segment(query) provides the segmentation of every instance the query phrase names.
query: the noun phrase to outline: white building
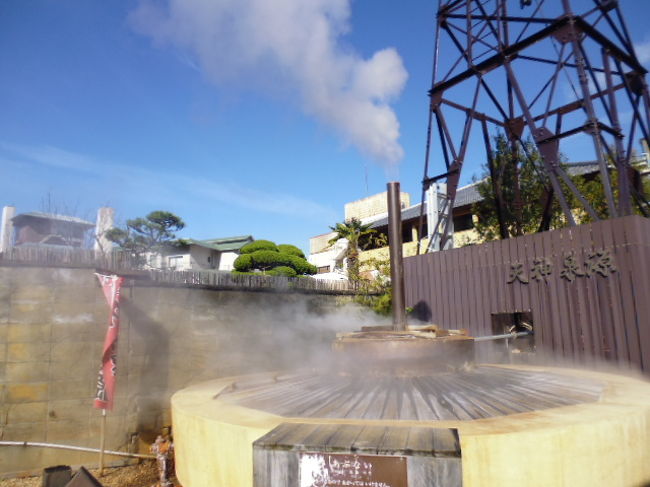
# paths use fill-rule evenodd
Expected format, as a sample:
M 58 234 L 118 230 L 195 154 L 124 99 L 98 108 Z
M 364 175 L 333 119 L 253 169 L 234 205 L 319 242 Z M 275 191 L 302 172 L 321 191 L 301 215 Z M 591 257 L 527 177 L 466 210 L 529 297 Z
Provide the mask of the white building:
M 308 261 L 318 267 L 318 274 L 313 277 L 326 279 L 347 277 L 345 254 L 348 240 L 342 239 L 330 246 L 329 241 L 337 234 L 333 232 L 310 238 L 310 253 Z M 388 216 L 387 193 L 383 192 L 378 194 L 345 204 L 344 210 L 345 216 L 345 221 L 355 218 L 376 231 L 378 235 L 384 235 L 387 243 L 388 225 Z M 409 194 L 401 191 L 400 197 L 402 228 L 403 252 L 405 256 L 414 255 L 418 240 L 426 247 L 428 232 L 426 221 L 423 230 L 423 236 L 419 236 L 419 219 L 421 204 L 411 205 L 411 199 Z M 471 205 L 480 199 L 475 184 L 459 188 L 453 210 L 453 228 L 462 231 L 471 230 L 472 226 Z M 369 259 L 376 258 L 380 259 L 388 257 L 388 248 L 384 246 L 365 250 L 361 249 L 359 256 L 361 264 Z M 425 204 L 424 215 L 427 216 L 427 205 Z M 468 216 L 470 224 L 466 222 Z
M 348 244 L 347 239 L 340 239 L 332 244 L 328 243 L 337 235 L 334 231 L 310 238 L 310 254 L 307 260 L 318 268 L 318 272 L 313 277 L 319 279 L 347 279 L 347 263 L 345 256 Z M 388 210 L 386 192 L 375 195 L 345 204 L 344 210 L 346 222 L 355 217 L 364 224 L 369 224 L 388 215 Z M 410 197 L 408 193 L 401 192 L 400 197 L 402 210 L 410 205 Z
M 235 259 L 240 255 L 240 251 L 243 246 L 254 241 L 253 237 L 249 235 L 216 239 L 202 240 L 187 239 L 185 245 L 181 246 L 175 251 L 161 255 L 151 256 L 149 262 L 151 266 L 173 270 L 209 270 L 232 271 Z
M 310 239 L 310 254 L 308 258 L 308 262 L 317 267 L 317 274 L 312 277 L 319 279 L 342 280 L 347 279 L 346 268 L 345 255 L 348 243 L 347 239 L 340 239 L 331 245 L 327 242 L 335 236 L 335 232 L 330 232 Z
M 421 246 L 420 252 L 426 252 L 429 240 L 429 225 L 432 232 L 435 227 L 431 217 L 441 205 L 437 199 L 439 195 L 432 191 L 427 191 L 423 209 L 421 203 L 410 205 L 410 196 L 405 192 L 400 193 L 401 208 L 403 256 L 415 255 L 419 240 Z M 474 205 L 482 199 L 477 182 L 458 188 L 451 212 L 450 237 L 449 243 L 453 248 L 469 244 L 481 243 L 481 239 L 474 229 L 475 220 Z M 347 241 L 343 240 L 331 246 L 327 243 L 335 236 L 333 232 L 310 238 L 310 249 L 309 262 L 317 266 L 319 274 L 314 277 L 327 278 L 333 270 L 344 276 L 346 267 L 344 257 Z M 372 196 L 345 204 L 345 221 L 355 218 L 368 225 L 380 235 L 388 236 L 388 220 L 387 193 L 383 192 Z M 598 166 L 597 162 L 588 161 L 568 164 L 566 168 L 568 174 L 573 177 L 582 177 L 589 180 L 598 176 Z M 388 258 L 388 247 L 377 247 L 360 251 L 359 258 L 362 266 L 365 261 L 374 258 Z M 420 213 L 426 216 L 420 236 Z M 642 172 L 645 162 L 645 158 L 637 169 Z

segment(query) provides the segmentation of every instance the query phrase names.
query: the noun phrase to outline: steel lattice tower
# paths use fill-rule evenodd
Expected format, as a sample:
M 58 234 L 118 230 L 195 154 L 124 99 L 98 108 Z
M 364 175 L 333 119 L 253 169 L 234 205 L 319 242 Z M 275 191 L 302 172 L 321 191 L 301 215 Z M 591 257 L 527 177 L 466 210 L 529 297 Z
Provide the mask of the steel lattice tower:
M 451 220 L 450 215 L 470 141 L 474 139 L 485 148 L 484 156 L 493 172 L 491 140 L 496 133 L 503 133 L 511 144 L 525 151 L 524 140 L 532 140 L 543 158 L 543 170 L 549 183 L 547 209 L 552 198 L 557 198 L 568 223 L 575 226 L 574 216 L 562 188 L 568 188 L 587 214 L 597 221 L 597 213 L 574 184 L 560 163 L 563 144 L 574 143 L 578 137 L 589 137 L 589 151 L 598 165 L 607 203 L 608 217 L 630 215 L 634 200 L 642 209 L 646 201 L 631 183 L 631 161 L 636 143 L 643 137 L 647 142 L 650 125 L 650 99 L 645 78 L 647 71 L 639 62 L 616 0 L 581 0 L 581 13 L 574 11 L 570 0 L 440 0 L 435 31 L 435 46 L 432 87 L 430 91 L 430 117 L 423 183 L 423 196 L 433 182 L 446 182 L 448 217 L 439 219 L 435 229 L 429 228 L 430 235 L 439 234 L 444 249 Z M 445 173 L 433 176 L 429 175 L 430 160 L 445 161 Z M 616 167 L 618 193 L 616 199 L 610 169 Z M 502 205 L 496 194 L 498 218 L 503 233 Z

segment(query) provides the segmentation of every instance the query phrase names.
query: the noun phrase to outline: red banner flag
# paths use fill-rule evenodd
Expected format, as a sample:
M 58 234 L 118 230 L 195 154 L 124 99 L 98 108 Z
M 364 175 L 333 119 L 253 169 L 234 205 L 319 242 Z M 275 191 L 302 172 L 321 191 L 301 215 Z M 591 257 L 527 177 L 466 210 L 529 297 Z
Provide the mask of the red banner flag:
M 110 315 L 108 327 L 103 348 L 102 363 L 99 373 L 96 396 L 94 402 L 94 408 L 112 410 L 114 397 L 116 372 L 116 363 L 117 345 L 119 329 L 119 314 L 120 290 L 125 278 L 114 275 L 110 276 L 96 274 L 99 280 L 110 309 Z

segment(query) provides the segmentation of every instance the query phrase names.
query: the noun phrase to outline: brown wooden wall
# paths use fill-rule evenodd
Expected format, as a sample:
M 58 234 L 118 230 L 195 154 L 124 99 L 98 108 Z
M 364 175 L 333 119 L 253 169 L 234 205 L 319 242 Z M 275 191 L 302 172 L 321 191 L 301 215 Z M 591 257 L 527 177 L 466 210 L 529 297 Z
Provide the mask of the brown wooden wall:
M 595 358 L 601 358 L 622 364 L 631 363 L 650 373 L 650 220 L 635 216 L 621 218 L 506 240 L 406 258 L 404 262 L 407 306 L 412 307 L 417 317 L 446 328 L 467 328 L 474 336 L 493 335 L 492 315 L 499 313 L 532 312 L 536 347 L 551 351 L 571 361 Z

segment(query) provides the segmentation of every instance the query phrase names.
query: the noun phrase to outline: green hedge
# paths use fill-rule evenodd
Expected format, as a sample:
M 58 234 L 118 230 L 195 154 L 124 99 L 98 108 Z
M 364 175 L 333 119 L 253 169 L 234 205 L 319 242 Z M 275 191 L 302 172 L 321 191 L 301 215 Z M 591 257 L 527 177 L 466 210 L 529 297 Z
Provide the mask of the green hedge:
M 309 263 L 303 258 L 298 257 L 293 255 L 289 255 L 290 263 L 291 267 L 295 269 L 297 273 L 303 275 L 307 274 L 308 275 L 312 275 L 317 273 L 317 267 Z
M 315 266 L 309 264 L 306 260 L 296 256 L 268 250 L 260 250 L 248 255 L 251 255 L 253 268 L 264 270 L 269 270 L 281 266 L 286 267 L 290 267 L 295 270 L 297 274 L 315 274 L 317 270 Z
M 273 242 L 266 240 L 257 240 L 241 248 L 242 254 L 234 261 L 234 269 L 238 272 L 249 272 L 255 269 L 266 271 L 272 275 L 283 275 L 291 277 L 298 275 L 312 275 L 317 272 L 317 268 L 313 265 L 307 262 L 302 251 L 298 247 L 288 244 L 284 244 L 277 246 Z
M 296 246 L 289 244 L 281 244 L 277 246 L 279 251 L 279 252 L 291 255 L 294 255 L 303 259 L 305 259 L 305 256 L 301 249 Z
M 262 250 L 266 250 L 278 252 L 278 246 L 274 242 L 266 240 L 256 240 L 244 246 L 240 250 L 241 254 L 250 254 Z
M 273 276 L 297 277 L 297 272 L 292 267 L 284 266 L 279 266 L 274 268 L 266 274 Z
M 253 257 L 249 254 L 241 254 L 234 262 L 234 269 L 239 272 L 246 272 L 250 271 L 253 267 Z
M 281 265 L 288 265 L 287 256 L 276 251 L 268 250 L 258 250 L 249 255 L 253 258 L 252 259 L 254 268 L 264 270 L 268 270 Z

